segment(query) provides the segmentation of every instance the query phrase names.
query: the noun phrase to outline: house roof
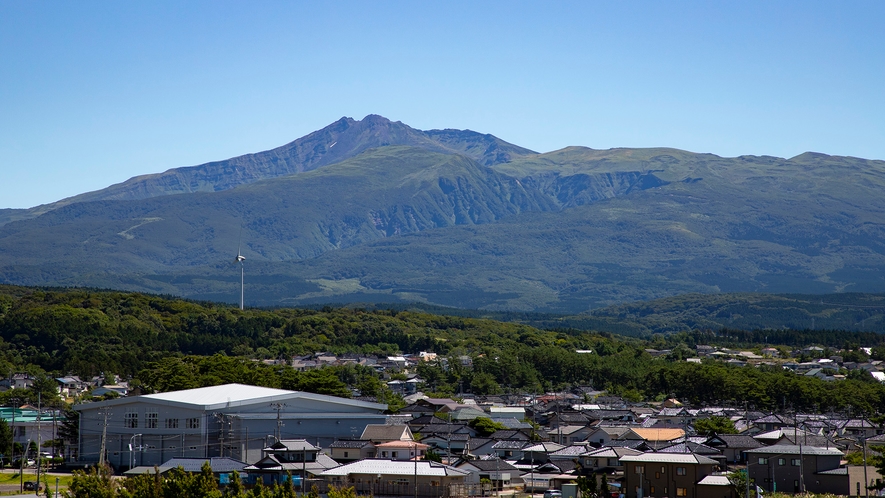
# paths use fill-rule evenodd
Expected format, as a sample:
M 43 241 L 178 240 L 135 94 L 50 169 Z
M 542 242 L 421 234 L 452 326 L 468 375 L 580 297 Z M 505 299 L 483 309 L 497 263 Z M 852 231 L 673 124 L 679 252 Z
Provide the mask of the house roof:
M 739 448 L 743 449 L 748 448 L 757 448 L 763 445 L 759 441 L 748 435 L 730 434 L 723 434 L 712 436 L 703 444 L 714 447 L 721 446 L 729 448 Z
M 412 441 L 412 436 L 411 431 L 407 425 L 396 425 L 368 424 L 365 428 L 360 438 L 364 440 L 379 441 L 390 441 L 397 440 Z
M 460 477 L 467 476 L 469 472 L 431 461 L 398 461 L 382 459 L 367 459 L 347 464 L 324 471 L 319 475 L 326 476 L 347 476 L 353 474 L 392 475 L 434 477 L 449 476 Z
M 707 475 L 696 484 L 700 485 L 727 486 L 731 486 L 732 484 L 727 476 L 721 475 Z
M 621 457 L 621 462 L 667 463 L 703 464 L 719 464 L 716 460 L 700 455 L 680 453 L 644 453 L 637 455 L 628 455 Z
M 683 429 L 667 428 L 642 428 L 636 427 L 621 436 L 624 438 L 630 438 L 630 432 L 647 441 L 671 441 L 685 436 L 685 432 Z
M 701 444 L 690 442 L 680 442 L 657 450 L 658 452 L 665 453 L 694 453 L 704 455 L 722 456 L 722 452 L 720 450 Z
M 426 450 L 429 446 L 426 444 L 408 441 L 397 440 L 378 444 L 377 443 L 376 448 L 380 448 L 384 449 L 391 448 L 416 448 L 420 450 Z
M 760 454 L 791 454 L 799 455 L 801 453 L 805 455 L 840 456 L 844 455 L 842 451 L 834 448 L 830 448 L 800 445 L 776 445 L 774 446 L 769 446 L 748 450 L 747 453 Z
M 345 440 L 339 439 L 330 444 L 329 448 L 338 448 L 357 449 L 362 448 L 373 445 L 370 441 L 360 440 Z
M 159 466 L 159 472 L 164 473 L 169 470 L 180 467 L 186 472 L 196 473 L 201 471 L 203 464 L 208 461 L 212 469 L 213 473 L 227 473 L 235 471 L 241 472 L 248 465 L 244 462 L 227 457 L 213 457 L 208 459 L 204 458 L 173 458 Z
M 483 460 L 475 460 L 463 461 L 456 466 L 460 468 L 464 466 L 470 465 L 481 471 L 512 471 L 517 469 L 507 461 L 495 458 L 491 459 Z
M 317 451 L 321 449 L 315 446 L 303 439 L 290 439 L 286 440 L 281 440 L 276 442 L 272 445 L 264 449 L 264 451 Z
M 629 455 L 637 455 L 642 453 L 641 451 L 625 447 L 614 447 L 609 446 L 585 453 L 583 456 L 593 458 L 618 458 Z

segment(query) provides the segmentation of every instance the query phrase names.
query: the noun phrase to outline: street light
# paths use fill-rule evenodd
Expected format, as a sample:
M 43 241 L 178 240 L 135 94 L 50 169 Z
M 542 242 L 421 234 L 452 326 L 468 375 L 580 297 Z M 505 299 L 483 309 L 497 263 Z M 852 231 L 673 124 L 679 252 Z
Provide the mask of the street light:
M 129 469 L 131 470 L 134 466 L 134 439 L 143 435 L 141 434 L 134 434 L 130 439 L 129 447 L 130 453 L 130 465 Z

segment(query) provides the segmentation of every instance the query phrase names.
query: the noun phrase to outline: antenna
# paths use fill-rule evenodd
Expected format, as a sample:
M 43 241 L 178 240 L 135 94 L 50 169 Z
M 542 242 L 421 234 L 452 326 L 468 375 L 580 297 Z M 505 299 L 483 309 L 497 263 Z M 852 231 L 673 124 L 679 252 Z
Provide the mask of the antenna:
M 242 231 L 241 227 L 239 240 L 238 245 L 238 249 L 237 254 L 235 258 L 235 263 L 239 263 L 241 267 L 241 288 L 240 305 L 240 309 L 243 310 L 244 308 L 244 260 L 246 259 L 241 253 Z

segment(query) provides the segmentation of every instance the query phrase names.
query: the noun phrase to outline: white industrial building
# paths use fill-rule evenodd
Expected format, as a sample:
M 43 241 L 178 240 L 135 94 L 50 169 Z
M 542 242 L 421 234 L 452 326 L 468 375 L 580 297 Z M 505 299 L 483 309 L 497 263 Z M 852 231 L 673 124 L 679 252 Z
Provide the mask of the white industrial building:
M 103 446 L 106 461 L 118 469 L 142 465 L 159 465 L 175 457 L 207 458 L 214 457 L 230 457 L 246 462 L 257 462 L 262 456 L 262 449 L 279 439 L 305 439 L 320 446 L 327 446 L 336 439 L 361 434 L 367 424 L 385 424 L 387 405 L 303 392 L 235 384 L 223 385 L 157 394 L 126 397 L 80 404 L 74 407 L 81 414 L 79 428 L 80 434 L 76 461 L 82 464 L 98 464 Z

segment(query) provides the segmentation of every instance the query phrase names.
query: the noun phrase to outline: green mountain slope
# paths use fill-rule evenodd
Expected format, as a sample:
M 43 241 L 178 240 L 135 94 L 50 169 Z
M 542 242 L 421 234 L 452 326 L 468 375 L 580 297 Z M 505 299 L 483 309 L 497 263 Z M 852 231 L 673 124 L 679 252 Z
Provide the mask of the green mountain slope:
M 142 175 L 97 191 L 85 193 L 52 203 L 22 210 L 0 210 L 0 224 L 31 218 L 73 203 L 110 200 L 137 200 L 174 194 L 221 191 L 262 180 L 312 170 L 346 160 L 372 148 L 393 145 L 413 146 L 436 152 L 464 155 L 484 165 L 492 165 L 534 152 L 503 141 L 491 135 L 464 130 L 416 130 L 400 122 L 393 122 L 381 116 L 370 115 L 359 121 L 345 117 L 320 130 L 275 149 L 195 166 L 171 169 L 162 173 Z
M 787 293 L 882 292 L 885 285 L 885 162 L 808 153 L 789 159 L 749 156 L 728 158 L 664 148 L 595 150 L 577 146 L 537 155 L 485 135 L 449 130 L 422 132 L 378 118 L 366 118 L 388 131 L 338 144 L 353 152 L 387 137 L 392 143 L 407 135 L 425 141 L 418 145 L 369 148 L 343 161 L 220 190 L 131 200 L 80 202 L 0 227 L 0 282 L 34 285 L 86 285 L 182 295 L 195 298 L 236 301 L 240 273 L 230 262 L 242 235 L 250 304 L 277 305 L 330 302 L 415 302 L 470 308 L 576 313 L 624 302 L 662 298 L 687 293 L 750 292 Z
M 73 275 L 84 272 L 160 271 L 170 267 L 184 268 L 226 261 L 235 254 L 242 226 L 243 254 L 250 260 L 277 261 L 310 258 L 329 251 L 405 233 L 455 225 L 489 223 L 520 212 L 553 209 L 553 205 L 545 197 L 520 186 L 518 182 L 460 155 L 437 153 L 414 147 L 387 147 L 371 150 L 350 160 L 310 172 L 276 178 L 217 193 L 171 196 L 135 201 L 106 201 L 72 204 L 29 221 L 12 223 L 0 228 L 0 251 L 17 255 L 15 263 L 4 268 L 5 275 L 21 272 L 23 267 L 69 267 Z M 35 278 L 31 284 L 49 283 Z

